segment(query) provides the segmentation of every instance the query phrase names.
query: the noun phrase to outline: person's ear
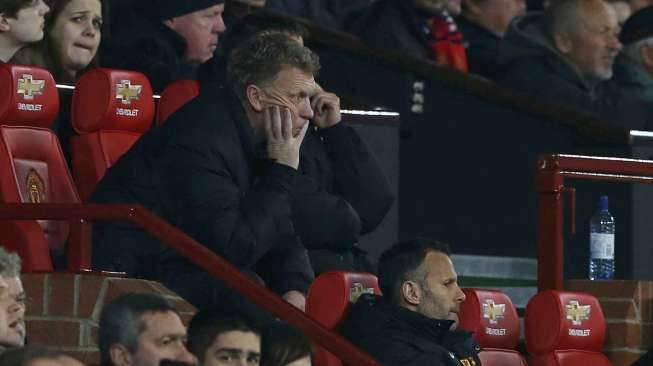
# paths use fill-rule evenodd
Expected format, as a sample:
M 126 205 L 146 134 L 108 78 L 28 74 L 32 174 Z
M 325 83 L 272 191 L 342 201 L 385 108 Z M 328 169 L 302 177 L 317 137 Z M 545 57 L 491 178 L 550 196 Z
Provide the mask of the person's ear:
M 554 35 L 553 39 L 555 47 L 560 53 L 565 54 L 569 53 L 573 47 L 573 43 L 569 34 L 565 32 L 561 32 Z
M 413 306 L 416 306 L 420 304 L 421 296 L 421 289 L 420 285 L 416 282 L 412 281 L 404 281 L 401 286 L 400 291 L 403 298 L 406 303 Z
M 463 0 L 461 1 L 462 9 L 464 9 L 466 15 L 470 15 L 474 17 L 478 16 L 482 12 L 476 2 L 472 0 Z
M 110 347 L 109 352 L 111 360 L 113 365 L 118 366 L 131 366 L 133 363 L 133 358 L 129 350 L 123 345 L 118 342 Z
M 263 99 L 263 92 L 260 88 L 255 85 L 248 85 L 246 88 L 246 96 L 250 106 L 254 111 L 259 113 L 263 111 L 264 107 L 262 99 Z
M 165 20 L 164 19 L 163 24 L 170 28 L 171 29 L 176 31 L 176 27 L 175 18 L 171 18 L 173 19 Z
M 5 13 L 0 13 L 0 32 L 7 32 L 9 31 L 11 27 L 9 21 L 9 20 Z

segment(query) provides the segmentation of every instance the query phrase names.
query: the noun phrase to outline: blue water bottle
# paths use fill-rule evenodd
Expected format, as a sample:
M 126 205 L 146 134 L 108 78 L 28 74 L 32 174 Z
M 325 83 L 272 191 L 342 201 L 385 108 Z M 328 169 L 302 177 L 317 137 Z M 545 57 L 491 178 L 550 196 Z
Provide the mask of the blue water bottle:
M 599 210 L 591 217 L 590 224 L 590 251 L 589 278 L 592 280 L 605 280 L 614 278 L 614 246 L 615 224 L 614 219 L 608 210 L 608 196 L 601 196 L 599 202 Z

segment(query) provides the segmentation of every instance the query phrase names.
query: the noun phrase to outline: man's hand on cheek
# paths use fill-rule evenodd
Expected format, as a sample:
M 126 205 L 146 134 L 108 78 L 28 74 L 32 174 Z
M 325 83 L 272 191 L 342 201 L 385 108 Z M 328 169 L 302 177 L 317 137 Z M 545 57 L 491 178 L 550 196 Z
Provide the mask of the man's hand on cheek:
M 293 133 L 293 118 L 292 113 L 288 107 L 270 106 L 264 112 L 264 119 L 268 158 L 274 160 L 278 163 L 286 165 L 298 169 L 300 147 L 308 127 L 308 123 L 304 124 L 296 137 Z

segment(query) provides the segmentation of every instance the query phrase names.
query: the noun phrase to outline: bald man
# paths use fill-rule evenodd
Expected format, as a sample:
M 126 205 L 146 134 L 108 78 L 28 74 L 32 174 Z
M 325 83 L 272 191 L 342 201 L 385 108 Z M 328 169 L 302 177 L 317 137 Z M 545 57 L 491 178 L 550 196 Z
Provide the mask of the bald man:
M 506 34 L 500 60 L 507 70 L 502 80 L 505 85 L 527 92 L 540 101 L 565 105 L 593 114 L 605 122 L 633 129 L 650 129 L 653 117 L 651 105 L 636 95 L 621 90 L 611 82 L 614 61 L 622 47 L 618 37 L 619 28 L 615 10 L 602 0 L 559 0 L 549 7 L 544 14 L 530 14 L 515 20 Z

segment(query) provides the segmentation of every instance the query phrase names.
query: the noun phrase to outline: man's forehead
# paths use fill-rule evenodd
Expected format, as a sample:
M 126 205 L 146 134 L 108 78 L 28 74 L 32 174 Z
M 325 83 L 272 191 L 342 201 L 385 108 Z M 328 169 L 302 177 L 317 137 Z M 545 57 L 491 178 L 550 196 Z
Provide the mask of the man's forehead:
M 166 335 L 179 335 L 186 336 L 186 330 L 179 317 L 174 311 L 149 311 L 142 314 L 140 318 L 145 323 L 145 328 L 143 333 L 147 333 L 158 337 Z
M 426 256 L 424 263 L 426 267 L 427 274 L 442 279 L 456 278 L 457 276 L 452 262 L 450 258 L 445 254 L 441 252 L 437 251 L 429 251 Z
M 250 331 L 239 331 L 235 330 L 233 331 L 229 331 L 219 334 L 214 341 L 214 346 L 218 349 L 239 349 L 245 352 L 250 351 L 260 352 L 260 337 L 257 333 Z

